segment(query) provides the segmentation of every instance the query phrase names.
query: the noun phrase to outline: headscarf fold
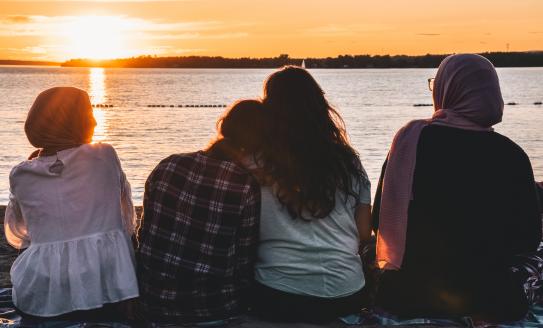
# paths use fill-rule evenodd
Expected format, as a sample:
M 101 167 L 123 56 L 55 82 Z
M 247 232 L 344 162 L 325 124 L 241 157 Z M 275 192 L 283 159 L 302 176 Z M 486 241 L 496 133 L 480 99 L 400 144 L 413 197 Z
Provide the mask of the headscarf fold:
M 60 150 L 77 146 L 91 142 L 96 122 L 93 116 L 93 111 L 88 94 L 84 91 L 80 89 L 72 87 L 55 87 L 46 90 L 39 94 L 29 111 L 25 124 L 25 132 L 30 143 L 35 147 L 40 149 L 32 154 L 31 158 L 36 157 L 40 151 L 49 154 L 53 154 Z
M 377 241 L 377 261 L 380 269 L 397 270 L 401 268 L 405 251 L 409 203 L 413 198 L 412 191 L 418 141 L 423 128 L 428 125 L 439 125 L 474 131 L 493 131 L 492 126 L 501 122 L 504 105 L 500 89 L 498 76 L 492 63 L 482 56 L 471 54 L 449 55 L 440 65 L 435 79 L 433 93 L 435 111 L 432 118 L 412 121 L 398 131 L 394 138 L 389 154 L 387 166 L 384 174 Z

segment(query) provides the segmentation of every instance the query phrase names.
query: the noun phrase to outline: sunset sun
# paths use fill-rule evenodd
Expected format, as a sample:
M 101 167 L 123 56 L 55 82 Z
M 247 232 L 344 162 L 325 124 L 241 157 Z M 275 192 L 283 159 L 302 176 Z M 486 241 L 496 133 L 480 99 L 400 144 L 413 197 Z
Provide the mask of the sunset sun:
M 76 18 L 71 22 L 67 26 L 66 34 L 68 39 L 68 50 L 71 58 L 107 59 L 120 57 L 130 55 L 127 50 L 127 39 L 125 33 L 128 22 L 119 17 L 101 16 L 81 16 Z

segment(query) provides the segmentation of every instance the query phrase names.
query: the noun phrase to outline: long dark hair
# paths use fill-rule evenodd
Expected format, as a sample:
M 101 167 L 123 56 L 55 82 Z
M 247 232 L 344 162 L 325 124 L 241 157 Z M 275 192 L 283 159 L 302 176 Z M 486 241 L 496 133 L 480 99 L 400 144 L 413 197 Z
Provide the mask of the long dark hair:
M 312 219 L 304 216 L 304 212 L 314 218 L 325 218 L 336 207 L 336 192 L 341 191 L 345 196 L 345 203 L 349 196 L 357 197 L 356 183 L 367 183 L 367 179 L 360 164 L 358 154 L 349 144 L 342 118 L 336 110 L 328 103 L 321 88 L 312 76 L 304 68 L 287 66 L 270 75 L 265 83 L 263 101 L 269 122 L 266 147 L 263 147 L 259 157 L 265 179 L 264 183 L 273 187 L 276 196 L 282 205 L 285 206 L 292 218 Z
M 242 163 L 245 156 L 255 154 L 261 149 L 264 136 L 264 117 L 263 104 L 257 100 L 240 100 L 231 105 L 219 119 L 216 124 L 218 134 L 215 140 L 214 139 L 205 151 L 210 155 L 221 159 L 230 160 L 238 163 Z

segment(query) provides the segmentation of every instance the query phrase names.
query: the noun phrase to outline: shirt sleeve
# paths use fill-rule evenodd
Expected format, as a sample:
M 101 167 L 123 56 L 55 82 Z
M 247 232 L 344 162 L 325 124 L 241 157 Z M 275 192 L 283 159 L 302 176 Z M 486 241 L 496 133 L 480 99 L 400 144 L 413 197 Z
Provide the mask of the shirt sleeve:
M 509 192 L 511 201 L 509 226 L 508 233 L 511 250 L 513 255 L 536 251 L 542 238 L 542 225 L 540 207 L 537 191 L 536 183 L 534 179 L 532 168 L 528 156 L 523 153 L 517 166 L 512 169 Z
M 537 185 L 538 196 L 539 198 L 540 212 L 542 212 L 543 214 L 543 182 L 538 182 Z
M 112 146 L 111 149 L 113 151 L 113 155 L 117 164 L 117 169 L 119 170 L 120 182 L 120 200 L 121 216 L 124 229 L 129 235 L 133 235 L 135 231 L 137 224 L 137 217 L 135 209 L 133 203 L 130 184 L 122 168 L 120 160 L 116 152 Z
M 258 238 L 259 224 L 261 204 L 260 188 L 256 183 L 251 186 L 247 194 L 244 206 L 242 210 L 241 220 L 237 237 L 237 272 L 238 272 L 242 288 L 244 288 L 247 293 L 253 279 L 253 266 L 256 258 Z
M 362 172 L 361 176 L 357 179 L 358 203 L 359 204 L 371 205 L 371 183 L 366 172 L 361 163 L 359 163 L 361 172 Z
M 383 164 L 378 184 L 376 190 L 376 192 L 372 209 L 372 225 L 374 233 L 377 233 L 379 222 L 380 208 L 382 188 L 384 178 L 384 174 L 387 166 L 388 158 L 387 158 Z
M 19 205 L 14 195 L 10 194 L 9 198 L 9 202 L 5 212 L 4 225 L 4 230 L 6 239 L 10 245 L 17 249 L 21 249 L 26 248 L 30 245 L 30 237 L 29 237 L 26 223 Z
M 121 212 L 123 224 L 126 232 L 130 235 L 134 234 L 137 224 L 137 217 L 135 209 L 133 204 L 131 191 L 131 187 L 126 177 L 125 173 L 121 169 L 120 173 L 121 177 L 120 181 L 121 189 Z
M 143 242 L 145 241 L 150 229 L 149 225 L 152 220 L 155 213 L 153 206 L 154 202 L 154 198 L 156 191 L 155 187 L 157 178 L 161 173 L 163 164 L 167 159 L 157 165 L 149 175 L 146 180 L 144 188 L 143 203 L 143 209 L 141 217 L 137 229 L 137 238 L 139 245 L 137 251 L 139 252 Z

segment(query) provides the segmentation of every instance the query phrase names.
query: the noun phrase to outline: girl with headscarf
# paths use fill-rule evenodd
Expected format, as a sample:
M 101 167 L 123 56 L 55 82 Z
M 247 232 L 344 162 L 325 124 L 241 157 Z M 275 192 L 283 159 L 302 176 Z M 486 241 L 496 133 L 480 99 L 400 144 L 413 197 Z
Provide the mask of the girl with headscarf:
M 541 225 L 534 179 L 530 161 L 521 148 L 509 139 L 493 131 L 492 126 L 501 122 L 504 104 L 502 98 L 497 74 L 492 64 L 482 56 L 470 54 L 448 56 L 441 64 L 434 81 L 433 94 L 435 111 L 431 119 L 411 121 L 396 134 L 382 172 L 374 205 L 373 217 L 377 235 L 377 264 L 383 269 L 377 301 L 378 305 L 396 314 L 408 316 L 472 316 L 495 321 L 520 319 L 526 314 L 528 305 L 521 283 L 509 270 L 515 255 L 535 251 L 541 239 Z
M 131 239 L 135 226 L 136 218 L 131 198 L 130 186 L 122 170 L 116 153 L 112 146 L 105 144 L 90 144 L 96 124 L 88 94 L 82 90 L 70 87 L 55 87 L 40 93 L 29 111 L 25 125 L 25 131 L 30 143 L 38 149 L 25 161 L 14 167 L 10 174 L 10 201 L 6 210 L 4 224 L 7 241 L 17 249 L 27 248 L 16 260 L 11 269 L 11 279 L 13 286 L 13 303 L 23 314 L 40 317 L 78 318 L 82 316 L 98 321 L 116 307 L 108 304 L 138 297 L 138 290 Z

